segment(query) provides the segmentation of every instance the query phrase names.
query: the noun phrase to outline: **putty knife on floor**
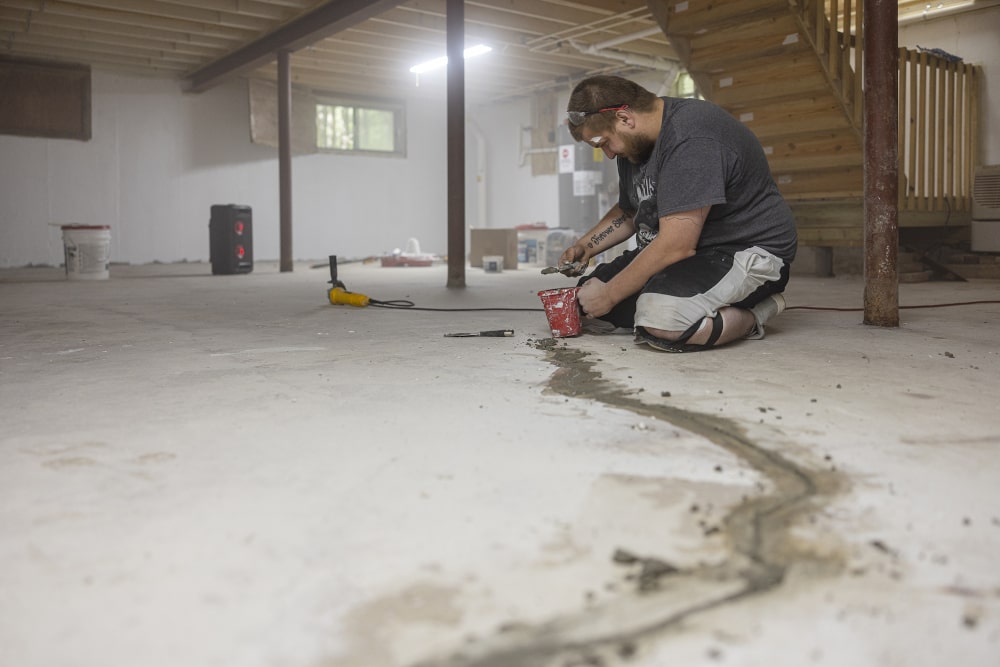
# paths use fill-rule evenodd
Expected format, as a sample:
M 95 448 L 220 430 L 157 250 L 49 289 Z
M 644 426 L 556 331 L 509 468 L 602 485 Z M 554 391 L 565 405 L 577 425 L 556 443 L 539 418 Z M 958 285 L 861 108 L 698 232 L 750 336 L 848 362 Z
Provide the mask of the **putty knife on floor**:
M 497 330 L 463 333 L 447 333 L 443 335 L 446 337 L 510 337 L 514 335 L 514 331 L 511 329 L 506 329 L 502 330 Z

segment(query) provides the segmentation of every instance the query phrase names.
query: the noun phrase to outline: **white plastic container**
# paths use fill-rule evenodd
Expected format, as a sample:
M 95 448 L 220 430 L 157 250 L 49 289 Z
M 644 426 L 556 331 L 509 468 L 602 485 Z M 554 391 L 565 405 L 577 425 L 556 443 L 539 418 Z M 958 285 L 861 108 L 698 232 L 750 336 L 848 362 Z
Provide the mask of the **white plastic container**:
M 110 226 L 104 225 L 62 225 L 66 273 L 68 280 L 104 280 L 109 278 L 110 246 L 111 235 Z
M 1000 252 L 1000 219 L 994 220 L 977 220 L 973 219 L 971 222 L 971 250 L 974 252 Z
M 503 271 L 504 257 L 502 256 L 496 256 L 490 255 L 483 257 L 483 267 L 485 272 L 490 273 L 498 273 Z

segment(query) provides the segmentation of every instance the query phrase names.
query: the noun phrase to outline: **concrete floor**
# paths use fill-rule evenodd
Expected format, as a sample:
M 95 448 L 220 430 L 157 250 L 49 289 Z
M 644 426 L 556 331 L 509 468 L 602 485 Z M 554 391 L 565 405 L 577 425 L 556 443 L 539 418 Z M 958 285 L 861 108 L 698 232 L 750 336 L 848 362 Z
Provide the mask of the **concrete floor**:
M 251 275 L 212 277 L 205 263 L 113 268 L 110 281 L 66 281 L 56 268 L 0 271 L 0 664 L 21 667 L 273 667 L 525 667 L 706 665 L 1000 665 L 1000 304 L 904 310 L 896 330 L 864 326 L 859 312 L 789 310 L 770 325 L 767 338 L 706 353 L 677 355 L 634 346 L 629 335 L 590 335 L 553 342 L 541 311 L 433 312 L 332 306 L 325 302 L 328 272 L 301 264 L 289 275 L 261 262 Z M 392 269 L 342 262 L 339 275 L 350 289 L 381 299 L 411 298 L 419 307 L 540 307 L 536 291 L 569 283 L 531 268 L 492 274 L 469 268 L 466 290 L 447 290 L 445 267 Z M 860 278 L 792 277 L 788 305 L 861 306 Z M 1000 300 L 1000 282 L 903 284 L 902 305 Z M 444 338 L 446 332 L 515 328 L 514 338 Z

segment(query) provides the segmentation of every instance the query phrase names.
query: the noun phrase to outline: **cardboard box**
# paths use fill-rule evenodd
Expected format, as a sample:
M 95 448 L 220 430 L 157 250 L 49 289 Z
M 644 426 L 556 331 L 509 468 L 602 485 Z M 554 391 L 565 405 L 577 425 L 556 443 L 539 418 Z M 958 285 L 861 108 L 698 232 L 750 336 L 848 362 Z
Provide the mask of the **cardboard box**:
M 483 255 L 495 255 L 503 257 L 503 267 L 509 269 L 516 269 L 518 265 L 518 238 L 517 229 L 471 229 L 469 261 L 471 267 L 483 267 Z

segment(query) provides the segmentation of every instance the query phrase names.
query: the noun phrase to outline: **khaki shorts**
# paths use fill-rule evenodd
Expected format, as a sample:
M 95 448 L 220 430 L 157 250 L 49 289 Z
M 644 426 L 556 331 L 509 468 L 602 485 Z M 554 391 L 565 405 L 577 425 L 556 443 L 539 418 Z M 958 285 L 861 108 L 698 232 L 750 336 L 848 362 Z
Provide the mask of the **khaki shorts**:
M 771 253 L 758 247 L 745 248 L 718 247 L 700 250 L 693 256 L 669 266 L 649 279 L 641 291 L 615 306 L 610 312 L 599 318 L 620 327 L 651 327 L 668 331 L 688 331 L 706 317 L 715 317 L 719 309 L 726 306 L 749 308 L 769 296 L 784 291 L 789 275 L 789 264 Z M 598 265 L 591 274 L 581 279 L 580 284 L 593 277 L 608 282 L 631 262 L 640 250 L 631 250 L 609 263 Z

